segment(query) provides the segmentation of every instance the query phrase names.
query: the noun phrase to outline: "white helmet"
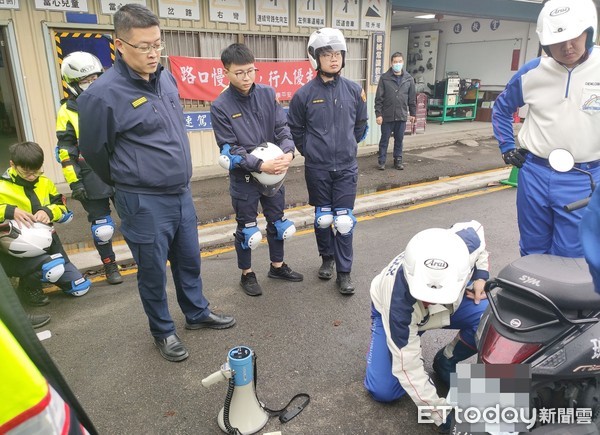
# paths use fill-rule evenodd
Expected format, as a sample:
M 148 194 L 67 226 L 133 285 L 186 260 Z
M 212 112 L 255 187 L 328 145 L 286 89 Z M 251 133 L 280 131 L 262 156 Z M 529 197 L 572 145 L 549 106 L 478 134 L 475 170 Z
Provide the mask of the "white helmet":
M 307 52 L 310 63 L 315 70 L 320 70 L 320 65 L 319 58 L 320 50 L 325 50 L 342 51 L 342 69 L 345 65 L 345 57 L 347 50 L 346 42 L 342 33 L 339 29 L 327 28 L 322 28 L 312 33 L 309 39 L 307 47 Z
M 270 174 L 263 172 L 250 172 L 260 186 L 262 187 L 261 192 L 263 195 L 272 196 L 277 192 L 283 183 L 286 173 L 280 174 Z M 280 147 L 270 142 L 265 142 L 255 148 L 250 154 L 264 161 L 272 160 L 284 154 Z
M 75 97 L 76 96 L 80 95 L 85 89 L 79 86 L 80 81 L 94 74 L 101 75 L 103 71 L 103 68 L 101 63 L 97 57 L 90 53 L 81 51 L 77 51 L 69 54 L 63 59 L 61 67 L 61 74 L 63 79 L 66 83 L 67 87 Z
M 45 254 L 48 254 L 47 250 L 52 243 L 52 235 L 54 231 L 53 227 L 37 222 L 28 228 L 23 225 L 19 229 L 18 222 L 10 220 L 3 223 L 0 229 L 0 246 L 3 251 L 15 257 L 34 257 Z
M 416 299 L 426 302 L 444 304 L 450 304 L 456 302 L 467 282 L 471 268 L 468 249 L 463 240 L 451 230 L 438 228 L 431 228 L 418 233 L 409 241 L 404 254 L 404 275 L 409 286 L 410 294 Z
M 586 44 L 587 49 L 591 48 L 595 43 L 597 28 L 597 10 L 593 0 L 549 0 L 544 6 L 538 17 L 536 31 L 541 44 L 544 48 L 550 45 L 567 41 L 576 38 L 581 35 L 584 31 L 588 31 L 588 36 Z

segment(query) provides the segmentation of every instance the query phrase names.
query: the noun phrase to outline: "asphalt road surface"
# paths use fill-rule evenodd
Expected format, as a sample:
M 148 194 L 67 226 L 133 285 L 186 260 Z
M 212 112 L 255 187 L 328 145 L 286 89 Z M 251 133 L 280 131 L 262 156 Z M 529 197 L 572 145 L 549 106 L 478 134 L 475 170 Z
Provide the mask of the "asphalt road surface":
M 265 294 L 256 298 L 247 297 L 240 288 L 234 250 L 229 247 L 203 253 L 203 277 L 206 295 L 214 311 L 233 314 L 237 320 L 236 327 L 221 331 L 208 330 L 188 331 L 183 328 L 184 318 L 176 303 L 171 277 L 167 282 L 170 307 L 180 336 L 191 352 L 189 360 L 174 364 L 163 359 L 153 345 L 139 298 L 134 273 L 127 271 L 123 285 L 111 286 L 99 280 L 88 295 L 77 299 L 58 293 L 51 294 L 52 304 L 31 312 L 49 312 L 53 317 L 48 327 L 53 336 L 43 342 L 86 409 L 101 434 L 219 434 L 216 416 L 223 405 L 227 387 L 224 381 L 207 389 L 200 384 L 202 379 L 220 368 L 231 348 L 244 344 L 257 352 L 257 392 L 260 400 L 273 410 L 282 407 L 295 393 L 310 393 L 312 403 L 287 425 L 272 417 L 260 434 L 279 431 L 283 434 L 434 434 L 432 426 L 417 424 L 417 409 L 407 396 L 392 404 L 377 403 L 370 398 L 362 386 L 370 334 L 370 299 L 368 293 L 370 281 L 405 245 L 416 232 L 429 227 L 447 227 L 458 221 L 476 219 L 484 224 L 493 274 L 518 255 L 514 189 L 491 188 L 451 198 L 439 198 L 429 203 L 362 216 L 356 228 L 353 275 L 357 288 L 355 296 L 345 297 L 337 292 L 334 281 L 320 281 L 315 274 L 320 264 L 312 229 L 300 231 L 286 243 L 286 262 L 306 276 L 300 284 L 267 279 L 268 253 L 265 244 L 253 252 L 253 265 Z M 428 171 L 439 176 L 459 173 L 469 166 L 465 153 L 456 152 L 450 147 L 440 156 L 429 150 L 408 153 L 406 171 L 368 171 L 375 161 L 361 160 L 361 180 L 370 177 L 389 184 L 409 182 Z M 423 352 L 426 368 L 431 371 L 432 356 L 454 336 L 454 331 L 429 331 L 423 337 Z M 477 159 L 486 154 L 491 162 L 498 164 L 497 150 L 477 149 Z M 199 210 L 212 201 L 199 183 Z M 220 215 L 205 210 L 203 220 Z M 218 202 L 226 201 L 223 190 Z

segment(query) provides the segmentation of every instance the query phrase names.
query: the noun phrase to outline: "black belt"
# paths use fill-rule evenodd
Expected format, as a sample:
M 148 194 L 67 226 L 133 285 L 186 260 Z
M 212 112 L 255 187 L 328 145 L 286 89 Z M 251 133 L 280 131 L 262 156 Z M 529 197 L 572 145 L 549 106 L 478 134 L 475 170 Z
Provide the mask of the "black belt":
M 552 167 L 549 163 L 548 159 L 542 158 L 535 155 L 530 152 L 527 155 L 527 159 L 536 164 L 548 167 Z M 574 163 L 574 167 L 584 170 L 592 169 L 600 166 L 600 160 L 593 161 L 580 163 Z

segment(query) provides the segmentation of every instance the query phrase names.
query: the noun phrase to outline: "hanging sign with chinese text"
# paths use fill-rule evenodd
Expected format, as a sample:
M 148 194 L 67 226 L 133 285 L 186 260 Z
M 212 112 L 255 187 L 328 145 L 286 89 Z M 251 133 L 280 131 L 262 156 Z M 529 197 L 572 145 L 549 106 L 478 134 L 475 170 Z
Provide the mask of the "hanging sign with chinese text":
M 247 23 L 246 0 L 209 0 L 209 13 L 210 21 L 216 22 L 235 23 Z
M 87 0 L 35 0 L 35 8 L 42 10 L 64 11 L 77 12 L 88 12 Z
M 332 4 L 332 27 L 342 30 L 344 29 L 355 30 L 359 30 L 360 12 L 360 5 L 358 0 L 348 0 L 346 1 L 334 1 Z
M 298 0 L 296 3 L 296 25 L 299 27 L 316 27 L 320 28 L 325 27 L 326 7 L 326 0 L 312 0 L 302 1 Z
M 225 71 L 220 60 L 174 56 L 168 56 L 171 64 L 171 70 L 177 82 L 181 98 L 208 101 L 214 101 L 229 83 L 225 75 Z M 254 82 L 268 85 L 273 87 L 279 100 L 286 101 L 291 99 L 295 91 L 312 79 L 315 73 L 308 61 L 295 61 L 291 62 L 256 62 L 255 65 L 258 71 Z
M 361 29 L 368 31 L 384 31 L 385 29 L 386 12 L 387 4 L 386 0 L 363 0 L 362 18 Z
M 0 3 L 0 9 L 19 9 L 19 0 L 5 0 L 1 2 Z
M 140 5 L 146 6 L 146 0 L 123 0 L 119 1 L 111 0 L 100 0 L 101 9 L 101 13 L 106 14 L 113 14 L 121 7 L 126 4 L 131 3 L 142 4 Z
M 159 6 L 159 16 L 162 18 L 184 19 L 193 20 L 200 20 L 200 10 L 198 0 L 158 0 Z
M 256 0 L 256 24 L 259 25 L 284 26 L 289 26 L 289 2 L 284 0 Z

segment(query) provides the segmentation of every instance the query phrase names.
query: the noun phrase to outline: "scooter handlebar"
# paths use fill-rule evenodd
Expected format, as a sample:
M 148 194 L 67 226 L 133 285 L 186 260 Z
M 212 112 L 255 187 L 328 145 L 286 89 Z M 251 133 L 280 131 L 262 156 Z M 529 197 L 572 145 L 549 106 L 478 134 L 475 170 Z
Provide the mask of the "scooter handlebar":
M 589 201 L 590 201 L 590 197 L 588 197 L 574 202 L 570 204 L 564 206 L 564 210 L 568 212 L 571 212 L 582 208 L 588 205 Z

